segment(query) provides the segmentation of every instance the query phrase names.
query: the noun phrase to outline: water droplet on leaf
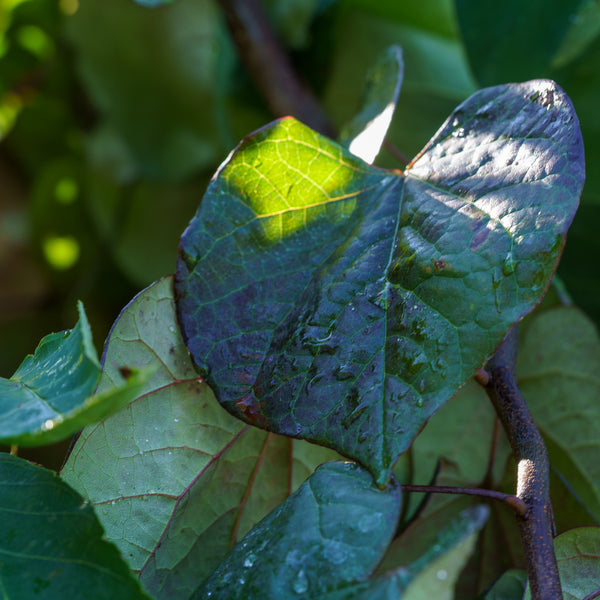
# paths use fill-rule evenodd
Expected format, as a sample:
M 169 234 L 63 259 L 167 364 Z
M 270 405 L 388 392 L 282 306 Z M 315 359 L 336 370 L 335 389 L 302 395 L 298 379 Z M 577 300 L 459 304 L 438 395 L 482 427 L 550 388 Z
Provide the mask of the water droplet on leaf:
M 334 374 L 335 378 L 340 381 L 345 381 L 351 379 L 355 377 L 355 375 L 351 369 L 348 365 L 343 364 L 335 369 Z
M 508 276 L 514 273 L 515 268 L 515 264 L 513 258 L 512 252 L 509 252 L 506 256 L 503 264 L 502 271 L 505 276 Z
M 244 561 L 243 566 L 247 568 L 249 568 L 253 566 L 257 556 L 250 552 Z
M 298 573 L 298 574 L 292 585 L 294 592 L 298 594 L 302 594 L 306 592 L 308 588 L 308 580 L 305 573 L 302 568 Z
M 358 522 L 358 528 L 361 532 L 366 533 L 377 528 L 381 525 L 382 519 L 381 513 L 364 514 Z
M 325 558 L 334 564 L 338 565 L 346 561 L 347 557 L 347 552 L 343 545 L 339 542 L 331 540 L 326 545 L 324 551 Z

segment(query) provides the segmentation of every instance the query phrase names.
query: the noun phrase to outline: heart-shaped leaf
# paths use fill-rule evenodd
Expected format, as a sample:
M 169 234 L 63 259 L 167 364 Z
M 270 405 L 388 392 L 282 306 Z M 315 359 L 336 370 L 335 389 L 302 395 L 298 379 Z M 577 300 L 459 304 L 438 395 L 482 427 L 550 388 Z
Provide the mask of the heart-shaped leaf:
M 375 486 L 371 474 L 354 463 L 335 462 L 323 465 L 292 495 L 250 531 L 248 535 L 235 546 L 225 560 L 193 595 L 193 599 L 236 600 L 292 598 L 298 596 L 310 598 L 324 592 L 329 587 L 366 578 L 375 568 L 394 534 L 400 514 L 401 502 L 401 487 L 394 481 L 385 492 Z
M 0 409 L 0 442 L 25 446 L 36 446 L 49 444 L 68 437 L 88 424 L 99 421 L 111 413 L 123 407 L 135 397 L 146 375 L 131 370 L 126 381 L 107 394 L 92 394 L 100 376 L 100 365 L 92 340 L 90 327 L 82 304 L 78 303 L 79 319 L 73 330 L 51 334 L 43 338 L 33 355 L 28 355 L 10 379 L 0 378 L 0 395 L 2 402 Z
M 109 540 L 116 544 L 149 591 L 157 598 L 186 599 L 220 562 L 234 543 L 305 480 L 318 464 L 339 457 L 333 451 L 298 440 L 290 440 L 246 425 L 219 406 L 210 389 L 195 372 L 177 328 L 171 276 L 158 282 L 142 292 L 124 309 L 112 329 L 103 358 L 103 374 L 98 388 L 105 393 L 120 385 L 122 363 L 142 368 L 153 367 L 153 374 L 127 409 L 83 431 L 62 471 L 65 480 L 93 503 Z
M 94 600 L 143 600 L 148 598 L 115 547 L 104 539 L 103 531 L 90 505 L 84 502 L 83 498 L 57 477 L 55 473 L 8 454 L 0 454 L 0 556 L 0 586 L 3 598 L 53 600 L 59 598 L 81 598 L 90 593 Z
M 207 376 L 223 406 L 246 421 L 268 429 L 330 446 L 370 468 L 383 486 L 393 464 L 430 417 L 487 361 L 511 325 L 539 302 L 555 268 L 584 183 L 583 146 L 573 107 L 561 88 L 546 80 L 488 88 L 475 94 L 456 109 L 405 173 L 376 170 L 291 118 L 278 121 L 247 138 L 220 168 L 182 239 L 176 277 L 177 309 L 184 337 L 200 372 Z

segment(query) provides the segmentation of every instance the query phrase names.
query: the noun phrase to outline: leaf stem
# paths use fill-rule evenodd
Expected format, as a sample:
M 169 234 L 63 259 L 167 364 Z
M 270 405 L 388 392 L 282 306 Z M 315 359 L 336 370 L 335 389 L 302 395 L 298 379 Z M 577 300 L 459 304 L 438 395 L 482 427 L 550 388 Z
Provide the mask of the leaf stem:
M 455 486 L 431 486 L 409 485 L 402 485 L 402 491 L 422 493 L 440 493 L 453 494 L 470 495 L 484 497 L 499 500 L 513 509 L 517 515 L 525 517 L 529 508 L 523 500 L 514 495 L 507 494 L 492 490 L 476 488 L 467 488 Z
M 383 147 L 397 160 L 401 163 L 404 167 L 410 163 L 410 159 L 403 153 L 393 144 L 386 138 L 385 138 L 383 142 Z
M 273 32 L 258 0 L 218 0 L 222 8 L 239 57 L 265 100 L 270 111 L 276 116 L 293 115 L 310 127 L 330 137 L 334 136 L 332 128 L 324 112 L 310 90 L 299 79 L 289 59 Z
M 518 336 L 518 328 L 514 325 L 488 363 L 486 369 L 490 377 L 485 389 L 494 406 L 507 435 L 518 466 L 517 497 L 527 505 L 528 509 L 526 516 L 517 516 L 523 546 L 527 563 L 527 569 L 533 600 L 562 600 L 562 595 L 552 536 L 552 513 L 549 492 L 549 462 L 545 444 L 517 384 L 515 372 Z

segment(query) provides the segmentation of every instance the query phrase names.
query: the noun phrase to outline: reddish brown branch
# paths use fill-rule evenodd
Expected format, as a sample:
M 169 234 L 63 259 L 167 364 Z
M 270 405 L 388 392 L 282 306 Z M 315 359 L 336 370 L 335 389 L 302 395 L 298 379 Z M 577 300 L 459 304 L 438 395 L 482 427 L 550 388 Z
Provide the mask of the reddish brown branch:
M 527 570 L 533 600 L 563 600 L 554 550 L 552 530 L 552 513 L 549 492 L 549 465 L 546 447 L 517 384 L 515 374 L 518 334 L 516 325 L 509 333 L 487 365 L 489 380 L 485 388 L 494 406 L 510 442 L 513 453 L 518 464 L 518 476 L 517 495 L 528 507 L 527 517 L 517 516 L 527 563 Z
M 529 507 L 519 498 L 516 496 L 492 490 L 473 488 L 467 488 L 455 486 L 430 486 L 408 485 L 402 485 L 402 491 L 422 493 L 444 493 L 449 494 L 472 495 L 498 500 L 507 505 L 514 510 L 516 514 L 525 517 Z
M 258 0 L 219 0 L 240 58 L 266 102 L 269 109 L 275 117 L 291 115 L 320 132 L 333 138 L 333 131 L 324 112 L 309 89 L 300 81 L 289 59 L 273 33 Z

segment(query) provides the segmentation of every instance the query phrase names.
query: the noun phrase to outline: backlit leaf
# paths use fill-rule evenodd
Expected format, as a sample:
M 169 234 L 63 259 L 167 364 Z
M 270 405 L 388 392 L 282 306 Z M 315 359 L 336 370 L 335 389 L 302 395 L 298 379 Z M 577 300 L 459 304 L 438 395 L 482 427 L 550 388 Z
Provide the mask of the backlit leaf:
M 482 366 L 512 324 L 537 304 L 554 271 L 583 184 L 583 148 L 573 107 L 560 88 L 546 80 L 483 89 L 457 108 L 403 175 L 372 168 L 293 119 L 280 120 L 247 138 L 220 168 L 182 239 L 176 277 L 178 315 L 187 344 L 201 373 L 208 378 L 222 405 L 251 424 L 329 446 L 371 468 L 381 486 L 387 481 L 391 467 L 430 417 Z
M 112 329 L 103 360 L 104 369 L 99 388 L 105 392 L 117 386 L 122 378 L 120 367 L 124 361 L 139 368 L 154 367 L 152 378 L 145 382 L 136 399 L 124 410 L 96 426 L 84 430 L 62 471 L 63 477 L 93 504 L 110 540 L 118 546 L 131 567 L 156 598 L 186 599 L 219 563 L 236 540 L 286 497 L 321 463 L 336 457 L 332 451 L 297 440 L 291 440 L 248 426 L 231 416 L 219 406 L 210 389 L 197 375 L 178 332 L 172 293 L 172 278 L 165 278 L 138 295 L 123 311 Z
M 87 596 L 96 600 L 137 600 L 148 599 L 114 546 L 104 539 L 102 528 L 92 509 L 81 496 L 60 480 L 54 472 L 34 465 L 22 459 L 6 454 L 0 454 L 0 579 L 0 586 L 3 598 L 53 600 L 60 598 L 82 598 Z

